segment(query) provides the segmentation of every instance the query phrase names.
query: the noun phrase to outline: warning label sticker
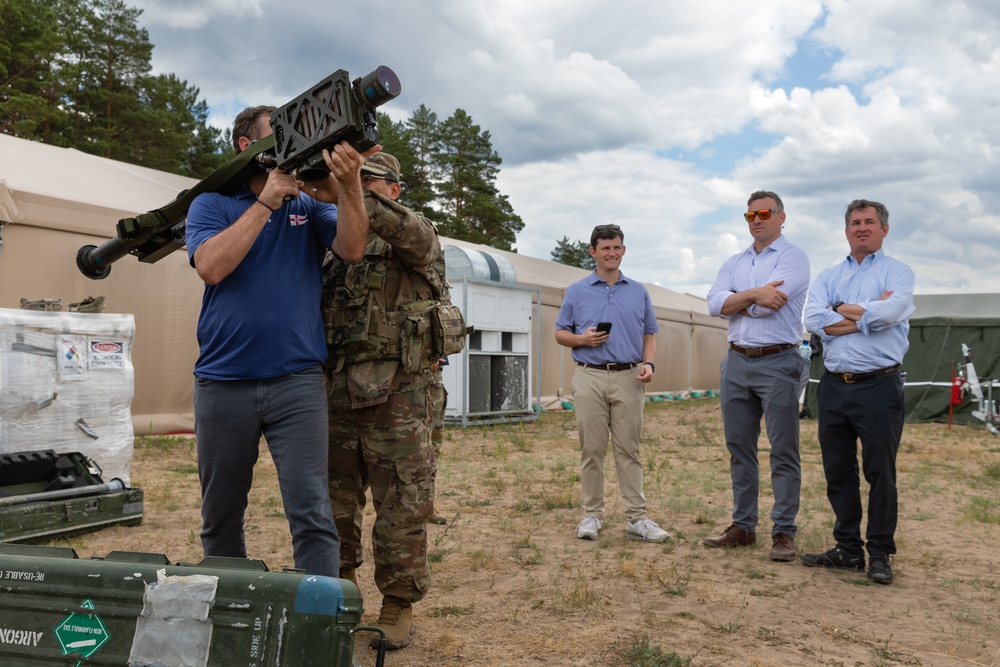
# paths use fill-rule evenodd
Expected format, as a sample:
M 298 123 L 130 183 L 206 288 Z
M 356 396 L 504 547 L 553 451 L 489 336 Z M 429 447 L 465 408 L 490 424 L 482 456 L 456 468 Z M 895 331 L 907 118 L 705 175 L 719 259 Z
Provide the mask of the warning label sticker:
M 124 344 L 120 341 L 91 339 L 89 342 L 89 369 L 106 369 L 121 370 L 125 368 L 125 349 Z
M 59 380 L 83 379 L 86 375 L 87 369 L 87 345 L 84 336 L 60 335 L 57 340 L 57 352 L 56 356 Z
M 70 613 L 54 630 L 64 655 L 77 652 L 84 658 L 88 658 L 98 651 L 110 638 L 107 629 L 98 615 L 92 611 Z M 94 606 L 92 601 L 88 599 L 80 607 L 85 610 L 93 610 Z

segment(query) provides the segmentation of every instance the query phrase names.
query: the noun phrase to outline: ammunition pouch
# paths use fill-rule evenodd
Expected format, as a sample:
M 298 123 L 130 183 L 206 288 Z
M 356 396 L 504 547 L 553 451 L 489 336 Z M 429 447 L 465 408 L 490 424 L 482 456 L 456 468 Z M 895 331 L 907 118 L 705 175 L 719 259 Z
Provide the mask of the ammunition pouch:
M 438 358 L 446 357 L 459 352 L 464 348 L 467 334 L 466 324 L 462 313 L 458 306 L 451 303 L 439 303 L 431 313 L 433 344 L 434 351 Z
M 403 372 L 414 373 L 430 368 L 437 359 L 434 355 L 431 322 L 431 317 L 435 307 L 435 301 L 418 301 L 406 305 L 404 310 L 398 311 L 404 316 L 400 334 L 400 356 Z

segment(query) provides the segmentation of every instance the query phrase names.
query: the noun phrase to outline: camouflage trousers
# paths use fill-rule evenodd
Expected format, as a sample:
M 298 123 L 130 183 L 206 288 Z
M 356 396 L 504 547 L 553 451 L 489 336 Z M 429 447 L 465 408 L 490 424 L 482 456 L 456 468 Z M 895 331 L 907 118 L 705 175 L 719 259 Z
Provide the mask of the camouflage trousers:
M 429 386 L 392 395 L 382 404 L 353 410 L 348 408 L 347 389 L 343 374 L 328 373 L 329 411 L 329 488 L 332 508 L 341 543 L 341 570 L 359 567 L 363 561 L 361 538 L 363 510 L 366 504 L 366 490 L 370 490 L 376 518 L 372 531 L 373 558 L 375 566 L 375 583 L 382 594 L 413 602 L 422 599 L 430 587 L 431 579 L 427 558 L 427 520 L 433 510 L 434 449 L 431 444 L 431 402 Z
M 440 453 L 440 449 L 443 441 L 445 421 L 445 412 L 448 394 L 442 380 L 440 371 L 436 371 L 434 382 L 429 386 L 431 396 L 432 414 L 432 441 L 436 457 Z

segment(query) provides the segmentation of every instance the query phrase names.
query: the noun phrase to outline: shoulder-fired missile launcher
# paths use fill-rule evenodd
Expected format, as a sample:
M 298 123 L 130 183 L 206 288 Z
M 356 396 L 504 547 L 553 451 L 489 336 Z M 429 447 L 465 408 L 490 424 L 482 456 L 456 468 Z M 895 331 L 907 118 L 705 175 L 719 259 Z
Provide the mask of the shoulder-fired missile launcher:
M 205 192 L 232 193 L 244 184 L 255 172 L 276 167 L 286 171 L 295 171 L 301 181 L 316 181 L 326 177 L 329 173 L 321 154 L 345 140 L 361 153 L 378 142 L 376 108 L 399 95 L 401 87 L 398 77 L 387 66 L 379 66 L 370 73 L 351 82 L 346 70 L 338 70 L 278 109 L 271 116 L 272 135 L 259 140 L 163 207 L 136 216 L 119 220 L 116 227 L 116 236 L 100 246 L 85 245 L 77 252 L 77 266 L 84 275 L 95 280 L 108 277 L 112 263 L 129 254 L 136 256 L 141 262 L 152 263 L 185 246 L 185 219 L 194 198 Z

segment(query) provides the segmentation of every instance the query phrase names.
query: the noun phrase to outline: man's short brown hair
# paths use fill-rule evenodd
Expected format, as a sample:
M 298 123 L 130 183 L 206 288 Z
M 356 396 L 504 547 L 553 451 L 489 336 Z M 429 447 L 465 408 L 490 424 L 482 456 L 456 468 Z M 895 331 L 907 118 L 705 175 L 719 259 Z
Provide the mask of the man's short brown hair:
M 614 224 L 602 224 L 595 227 L 592 233 L 590 241 L 590 247 L 596 249 L 598 240 L 610 240 L 619 237 L 624 245 L 624 235 L 620 227 Z
M 248 107 L 240 112 L 234 121 L 231 140 L 236 154 L 240 154 L 239 137 L 245 137 L 253 141 L 261 138 L 258 134 L 258 121 L 261 116 L 270 116 L 278 107 L 267 105 Z
M 766 198 L 771 198 L 778 204 L 778 212 L 783 212 L 784 209 L 782 200 L 775 192 L 759 190 L 751 194 L 746 205 L 750 207 L 754 201 Z
M 853 201 L 849 204 L 845 213 L 845 227 L 849 226 L 850 217 L 853 212 L 861 210 L 870 207 L 874 208 L 879 219 L 881 228 L 886 229 L 888 225 L 889 214 L 887 208 L 881 203 L 864 199 L 858 199 Z

